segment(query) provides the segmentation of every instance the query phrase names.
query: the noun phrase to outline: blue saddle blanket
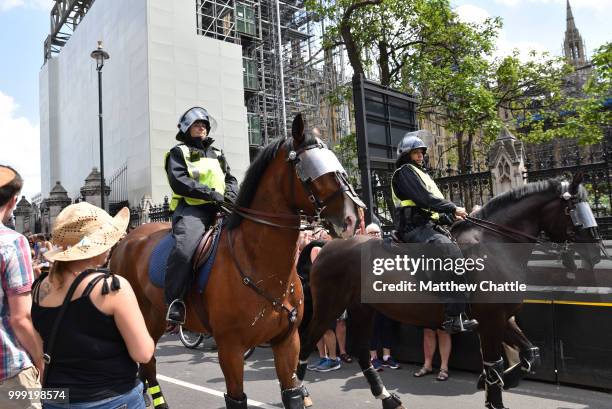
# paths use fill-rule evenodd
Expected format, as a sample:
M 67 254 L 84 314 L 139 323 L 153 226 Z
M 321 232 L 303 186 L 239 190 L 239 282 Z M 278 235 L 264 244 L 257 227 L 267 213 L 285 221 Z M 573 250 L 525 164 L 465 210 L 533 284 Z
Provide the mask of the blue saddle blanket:
M 154 249 L 151 255 L 149 263 L 149 280 L 157 287 L 162 289 L 165 285 L 165 276 L 167 272 L 167 261 L 170 253 L 175 244 L 175 240 L 171 233 L 167 233 Z M 214 239 L 210 256 L 206 262 L 200 268 L 194 281 L 197 283 L 198 292 L 202 293 L 206 286 L 215 260 L 218 244 L 221 235 L 219 232 Z

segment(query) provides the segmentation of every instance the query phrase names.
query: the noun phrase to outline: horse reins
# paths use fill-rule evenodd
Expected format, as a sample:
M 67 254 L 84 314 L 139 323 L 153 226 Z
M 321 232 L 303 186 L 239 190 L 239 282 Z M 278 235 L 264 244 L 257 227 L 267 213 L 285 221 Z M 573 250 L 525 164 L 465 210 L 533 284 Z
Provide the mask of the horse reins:
M 549 243 L 537 237 L 510 227 L 508 226 L 502 225 L 486 220 L 478 218 L 471 216 L 467 216 L 466 220 L 480 227 L 485 229 L 515 240 L 519 236 L 535 243 L 542 244 L 547 244 Z
M 561 244 L 546 240 L 537 237 L 510 227 L 482 219 L 471 216 L 467 216 L 465 220 L 470 222 L 475 225 L 498 234 L 509 238 L 513 240 L 517 240 L 517 236 L 526 239 L 531 242 L 538 244 L 544 247 L 543 251 L 551 253 L 562 245 Z
M 312 190 L 308 182 L 302 181 L 302 185 L 308 196 L 315 208 L 315 216 L 302 216 L 294 214 L 276 213 L 270 213 L 244 207 L 228 203 L 223 203 L 222 208 L 227 211 L 232 211 L 236 214 L 250 221 L 272 227 L 296 230 L 303 230 L 302 225 L 303 220 L 309 227 L 320 221 L 320 215 L 328 203 L 346 190 L 344 186 L 323 200 L 319 200 Z M 235 256 L 232 235 L 232 230 L 228 230 L 227 235 L 228 248 L 234 265 L 239 273 L 243 284 L 251 289 L 257 294 L 268 301 L 276 312 L 285 311 L 288 315 L 289 326 L 286 333 L 290 333 L 297 319 L 297 309 L 291 305 L 287 306 L 282 299 L 274 297 L 258 286 L 250 276 L 245 273 Z M 287 161 L 294 174 L 295 172 L 295 162 L 299 155 L 304 149 L 296 151 L 291 150 L 288 156 Z M 294 221 L 290 224 L 280 224 L 266 219 L 277 219 L 289 221 Z M 293 194 L 293 202 L 295 202 L 295 193 L 293 187 L 293 178 L 289 177 L 289 187 Z

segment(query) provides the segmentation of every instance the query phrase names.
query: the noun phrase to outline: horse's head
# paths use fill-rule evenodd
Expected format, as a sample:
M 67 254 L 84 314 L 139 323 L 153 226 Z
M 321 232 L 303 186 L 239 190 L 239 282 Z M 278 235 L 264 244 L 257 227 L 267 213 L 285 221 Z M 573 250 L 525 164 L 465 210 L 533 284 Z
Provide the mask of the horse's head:
M 328 225 L 333 235 L 346 238 L 354 235 L 358 220 L 357 207 L 366 207 L 359 198 L 348 181 L 347 174 L 333 152 L 326 147 L 318 138 L 319 132 L 315 127 L 307 137 L 305 130 L 305 123 L 300 113 L 294 119 L 292 126 L 292 132 L 293 144 L 287 159 L 295 169 L 296 195 L 296 206 L 312 215 L 320 215 Z
M 588 202 L 586 189 L 581 185 L 582 179 L 582 173 L 577 173 L 570 182 L 566 181 L 561 182 L 561 192 L 560 197 L 543 207 L 541 212 L 544 229 L 553 242 L 571 242 L 578 243 L 577 251 L 590 268 L 601 260 L 600 251 L 602 247 L 602 242 L 597 229 L 597 223 Z

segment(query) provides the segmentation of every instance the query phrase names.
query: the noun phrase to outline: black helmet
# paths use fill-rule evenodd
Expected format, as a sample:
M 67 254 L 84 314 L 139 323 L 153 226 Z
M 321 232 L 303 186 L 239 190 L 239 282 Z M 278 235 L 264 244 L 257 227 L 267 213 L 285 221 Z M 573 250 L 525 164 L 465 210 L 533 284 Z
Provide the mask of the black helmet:
M 208 135 L 210 132 L 211 124 L 211 120 L 209 115 L 205 108 L 198 107 L 193 107 L 187 111 L 181 116 L 179 120 L 178 127 L 182 133 L 186 134 L 188 130 L 193 124 L 195 122 L 199 120 L 204 121 L 206 125 L 207 133 Z
M 410 132 L 406 133 L 398 145 L 397 152 L 398 158 L 407 153 L 411 152 L 412 150 L 422 148 L 425 154 L 428 146 L 422 141 L 421 137 L 425 136 L 428 132 L 424 130 L 417 130 L 419 131 Z

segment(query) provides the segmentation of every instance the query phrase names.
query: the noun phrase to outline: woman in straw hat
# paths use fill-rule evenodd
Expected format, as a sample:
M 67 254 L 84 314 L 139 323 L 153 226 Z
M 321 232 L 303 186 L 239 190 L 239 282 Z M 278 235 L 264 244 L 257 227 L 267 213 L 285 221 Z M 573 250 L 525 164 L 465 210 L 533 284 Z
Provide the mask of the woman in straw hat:
M 57 217 L 52 234 L 55 248 L 45 253 L 45 258 L 54 263 L 48 276 L 42 278 L 34 290 L 32 313 L 35 328 L 42 336 L 48 364 L 45 370 L 45 388 L 69 388 L 70 406 L 48 402 L 44 403 L 43 408 L 145 408 L 142 392 L 143 387 L 137 376 L 137 362 L 146 363 L 151 359 L 154 347 L 130 284 L 124 279 L 98 267 L 104 265 L 110 250 L 123 236 L 129 222 L 129 211 L 125 207 L 113 218 L 101 209 L 85 202 L 67 206 Z M 52 335 L 54 325 L 68 293 L 74 290 L 64 314 L 60 319 L 54 338 Z

